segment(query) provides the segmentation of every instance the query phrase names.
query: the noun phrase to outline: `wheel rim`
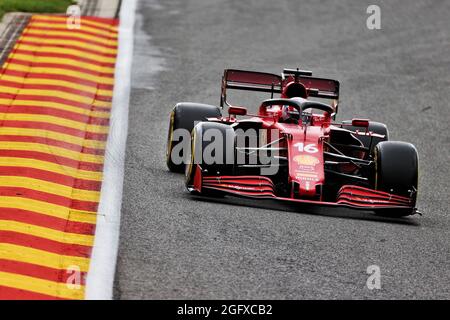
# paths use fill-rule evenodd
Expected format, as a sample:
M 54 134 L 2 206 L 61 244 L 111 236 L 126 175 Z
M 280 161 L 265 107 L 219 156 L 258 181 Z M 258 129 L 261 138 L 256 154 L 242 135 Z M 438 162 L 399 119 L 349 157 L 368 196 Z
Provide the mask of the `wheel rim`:
M 173 131 L 175 114 L 173 110 L 170 115 L 170 119 L 168 136 L 166 154 L 166 160 L 169 164 L 170 160 L 172 147 Z
M 191 136 L 191 148 L 190 160 L 188 164 L 187 163 L 186 174 L 186 180 L 188 184 L 191 183 L 191 177 L 194 165 L 195 145 L 196 136 L 196 132 L 195 127 L 192 131 Z

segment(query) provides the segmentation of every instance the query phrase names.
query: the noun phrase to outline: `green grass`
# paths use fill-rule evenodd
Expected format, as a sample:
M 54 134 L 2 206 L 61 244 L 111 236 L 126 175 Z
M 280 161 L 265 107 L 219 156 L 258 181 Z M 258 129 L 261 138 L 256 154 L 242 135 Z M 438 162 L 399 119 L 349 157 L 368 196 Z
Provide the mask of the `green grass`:
M 19 12 L 42 13 L 62 13 L 66 12 L 68 6 L 75 2 L 72 0 L 0 0 L 0 20 L 4 14 L 8 12 Z

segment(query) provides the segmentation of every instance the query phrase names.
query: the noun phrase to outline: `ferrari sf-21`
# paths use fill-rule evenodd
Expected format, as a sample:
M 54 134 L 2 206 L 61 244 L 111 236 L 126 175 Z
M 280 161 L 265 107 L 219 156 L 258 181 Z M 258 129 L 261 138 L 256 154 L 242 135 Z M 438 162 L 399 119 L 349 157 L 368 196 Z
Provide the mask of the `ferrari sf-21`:
M 312 72 L 298 69 L 284 69 L 281 75 L 260 72 L 226 69 L 223 74 L 220 107 L 197 103 L 177 103 L 171 112 L 166 155 L 168 168 L 174 172 L 185 172 L 186 186 L 190 193 L 214 197 L 228 195 L 261 199 L 272 199 L 289 202 L 304 206 L 331 207 L 343 207 L 373 211 L 379 214 L 398 217 L 418 213 L 416 206 L 418 175 L 418 154 L 416 148 L 410 143 L 389 140 L 388 130 L 385 124 L 360 118 L 336 122 L 339 103 L 339 82 L 332 79 L 313 77 Z M 263 92 L 270 94 L 270 98 L 260 102 L 256 112 L 252 115 L 245 107 L 233 105 L 226 100 L 229 89 Z M 225 106 L 229 110 L 225 116 L 222 112 Z

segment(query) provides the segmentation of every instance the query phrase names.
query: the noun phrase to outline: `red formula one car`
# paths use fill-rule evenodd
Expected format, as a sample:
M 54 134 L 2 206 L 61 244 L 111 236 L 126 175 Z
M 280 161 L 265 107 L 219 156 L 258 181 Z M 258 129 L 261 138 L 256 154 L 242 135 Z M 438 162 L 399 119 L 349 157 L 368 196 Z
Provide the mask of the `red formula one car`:
M 311 72 L 297 69 L 285 69 L 280 76 L 275 74 L 228 69 L 224 71 L 220 107 L 195 103 L 178 103 L 171 112 L 167 151 L 167 164 L 170 170 L 175 172 L 185 171 L 187 189 L 192 193 L 210 196 L 232 195 L 255 198 L 268 198 L 312 206 L 331 207 L 347 207 L 355 209 L 371 210 L 385 215 L 400 216 L 415 214 L 418 174 L 418 156 L 416 148 L 410 143 L 389 141 L 387 125 L 360 118 L 336 123 L 335 118 L 338 110 L 339 82 L 335 80 L 313 77 Z M 249 114 L 246 108 L 231 105 L 227 101 L 227 89 L 249 90 L 270 93 L 271 97 L 260 104 L 257 114 Z M 223 106 L 228 106 L 228 115 L 222 115 Z

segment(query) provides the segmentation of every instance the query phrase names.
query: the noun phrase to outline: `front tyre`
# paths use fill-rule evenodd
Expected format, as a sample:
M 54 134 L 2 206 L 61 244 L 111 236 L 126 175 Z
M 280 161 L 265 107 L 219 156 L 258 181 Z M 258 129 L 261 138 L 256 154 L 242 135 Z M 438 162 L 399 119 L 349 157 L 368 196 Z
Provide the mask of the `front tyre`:
M 235 153 L 235 143 L 236 135 L 233 128 L 226 124 L 210 122 L 200 122 L 193 128 L 191 136 L 191 144 L 190 161 L 186 164 L 185 179 L 186 188 L 191 192 L 193 191 L 194 180 L 195 176 L 195 168 L 199 165 L 203 174 L 211 176 L 216 175 L 230 175 L 234 173 Z M 217 192 L 209 192 L 211 195 Z
M 189 103 L 185 102 L 176 104 L 171 113 L 170 118 L 166 152 L 166 163 L 170 171 L 175 172 L 184 172 L 185 168 L 184 158 L 185 159 L 184 152 L 185 148 L 181 148 L 179 154 L 177 151 L 177 146 L 184 141 L 184 139 L 178 140 L 179 137 L 176 136 L 176 130 L 184 130 L 185 136 L 189 136 L 196 122 L 207 121 L 207 118 L 212 118 L 221 117 L 221 111 L 218 107 L 210 105 L 195 103 Z
M 374 185 L 375 189 L 397 195 L 410 197 L 412 194 L 413 200 L 412 207 L 415 206 L 418 181 L 418 154 L 416 148 L 411 143 L 392 141 L 379 142 L 375 147 L 373 154 L 375 165 L 375 170 Z M 414 210 L 389 210 L 386 214 L 400 216 L 412 214 Z

